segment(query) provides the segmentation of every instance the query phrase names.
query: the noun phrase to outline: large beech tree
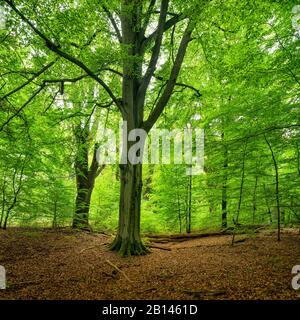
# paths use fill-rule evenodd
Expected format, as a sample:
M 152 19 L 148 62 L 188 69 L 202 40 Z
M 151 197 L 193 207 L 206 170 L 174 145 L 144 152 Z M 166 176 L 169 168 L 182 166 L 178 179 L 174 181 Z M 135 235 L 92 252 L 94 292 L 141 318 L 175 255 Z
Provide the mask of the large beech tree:
M 182 6 L 174 1 L 165 0 L 157 1 L 125 0 L 107 6 L 105 2 L 99 1 L 99 7 L 105 15 L 111 32 L 110 36 L 118 40 L 113 43 L 118 46 L 122 56 L 121 71 L 117 70 L 114 65 L 110 66 L 106 63 L 105 68 L 101 69 L 102 65 L 96 66 L 96 70 L 90 67 L 79 55 L 73 54 L 72 50 L 68 50 L 68 41 L 50 33 L 41 25 L 38 17 L 28 16 L 21 5 L 10 0 L 4 0 L 21 21 L 28 26 L 42 41 L 45 48 L 84 71 L 84 76 L 88 76 L 95 80 L 106 92 L 111 101 L 116 105 L 120 112 L 123 120 L 127 122 L 127 130 L 124 137 L 127 141 L 127 150 L 138 141 L 128 141 L 128 133 L 133 129 L 143 129 L 148 133 L 162 113 L 174 91 L 192 33 L 195 26 L 195 22 L 192 17 L 192 2 L 184 8 L 189 12 L 183 12 Z M 126 153 L 122 157 L 124 163 L 120 164 L 120 184 L 119 225 L 116 237 L 110 248 L 119 252 L 123 255 L 136 255 L 145 253 L 146 249 L 140 238 L 140 222 L 142 179 L 142 163 L 131 164 Z M 177 48 L 172 48 L 175 52 L 173 62 L 168 76 L 161 89 L 159 97 L 151 111 L 146 116 L 145 103 L 150 84 L 154 77 L 163 47 L 165 35 L 171 30 L 174 43 L 174 34 L 178 44 Z M 121 81 L 121 98 L 118 97 L 118 89 L 114 90 L 100 73 L 108 71 L 119 76 Z M 98 31 L 95 31 L 90 41 L 97 36 Z M 35 78 L 43 74 L 45 67 L 36 76 Z M 81 48 L 90 44 L 86 42 Z M 44 81 L 41 89 L 46 85 Z M 199 2 L 195 7 L 199 8 Z M 100 58 L 95 56 L 96 61 Z M 139 149 L 140 154 L 144 151 Z M 204 0 L 201 5 L 205 4 Z

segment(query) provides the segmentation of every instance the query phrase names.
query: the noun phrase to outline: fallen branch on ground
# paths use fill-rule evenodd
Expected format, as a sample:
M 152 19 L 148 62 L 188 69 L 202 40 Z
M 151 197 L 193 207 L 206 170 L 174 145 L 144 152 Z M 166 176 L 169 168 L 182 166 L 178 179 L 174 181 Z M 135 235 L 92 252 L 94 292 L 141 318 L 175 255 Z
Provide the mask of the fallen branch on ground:
M 228 234 L 232 234 L 226 231 L 219 231 L 221 232 L 201 233 L 179 234 L 167 235 L 149 235 L 146 237 L 150 238 L 150 241 L 153 242 L 165 243 L 170 242 L 180 242 L 192 239 L 194 239 L 212 236 L 219 236 Z
M 144 236 L 148 238 L 152 242 L 162 243 L 175 242 L 181 242 L 193 239 L 196 239 L 206 237 L 214 236 L 231 235 L 234 231 L 235 230 L 236 234 L 246 234 L 250 231 L 256 233 L 266 228 L 268 226 L 264 225 L 256 225 L 252 226 L 246 225 L 244 225 L 237 228 L 231 227 L 226 228 L 219 231 L 203 233 L 194 233 L 172 234 L 145 234 Z
M 108 244 L 108 242 L 104 242 L 106 243 L 103 243 L 96 245 L 85 248 L 84 248 L 79 252 L 80 254 L 87 250 L 88 250 L 101 246 Z
M 246 241 L 246 238 L 242 238 L 244 239 L 238 239 L 233 242 L 235 243 L 241 243 Z
M 115 265 L 109 260 L 107 258 L 106 263 L 107 263 L 114 268 L 124 276 L 129 282 L 133 282 L 133 281 L 129 279 L 127 275 L 126 275 L 124 271 L 123 271 Z
M 169 248 L 163 247 L 151 245 L 149 245 L 146 247 L 153 248 L 163 250 L 169 251 L 173 251 Z

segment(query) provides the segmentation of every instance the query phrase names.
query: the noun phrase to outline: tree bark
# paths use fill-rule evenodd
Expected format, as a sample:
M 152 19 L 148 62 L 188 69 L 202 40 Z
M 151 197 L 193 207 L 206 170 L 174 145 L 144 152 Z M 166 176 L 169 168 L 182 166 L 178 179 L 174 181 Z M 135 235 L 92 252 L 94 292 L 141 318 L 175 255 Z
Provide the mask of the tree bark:
M 75 131 L 75 134 L 77 146 L 77 152 L 75 162 L 76 185 L 77 191 L 75 205 L 75 210 L 74 214 L 72 227 L 76 229 L 86 230 L 90 230 L 89 221 L 89 213 L 90 199 L 92 191 L 89 179 L 89 171 L 88 158 L 89 154 L 88 139 L 88 127 L 87 125 L 82 129 L 80 125 L 78 125 Z
M 142 188 L 142 164 L 138 164 L 134 165 L 129 163 L 125 165 L 120 165 L 120 170 L 121 188 L 120 193 L 119 216 L 118 232 L 116 238 L 109 248 L 112 250 L 118 251 L 120 255 L 124 256 L 135 255 L 141 255 L 147 252 L 146 248 L 143 244 L 140 237 L 140 212 Z
M 90 230 L 89 221 L 89 215 L 90 201 L 92 192 L 92 188 L 90 185 L 89 180 L 87 175 L 83 176 L 82 175 L 77 173 L 76 175 L 77 185 L 77 194 L 75 204 L 75 211 L 73 219 L 73 223 L 72 227 L 78 229 L 86 230 Z
M 100 174 L 104 167 L 105 166 L 99 166 L 96 155 L 98 146 L 98 143 L 94 144 L 93 157 L 91 165 L 89 166 L 89 134 L 90 134 L 89 127 L 89 121 L 83 129 L 79 126 L 75 129 L 75 134 L 77 146 L 77 153 L 75 161 L 75 166 L 76 182 L 77 192 L 75 204 L 75 210 L 73 218 L 72 227 L 76 229 L 91 231 L 91 228 L 89 222 L 89 214 L 91 198 L 97 176 Z
M 165 28 L 166 18 L 169 4 L 169 0 L 161 0 L 161 4 L 158 24 L 154 38 L 154 44 L 151 51 L 151 57 L 144 75 L 143 73 L 143 63 L 145 63 L 145 46 L 147 22 L 142 19 L 142 2 L 130 0 L 122 1 L 121 15 L 122 43 L 126 49 L 126 53 L 123 61 L 122 86 L 122 116 L 127 125 L 128 132 L 135 129 L 143 129 L 148 133 L 151 129 L 163 111 L 171 96 L 183 61 L 193 28 L 189 24 L 185 31 L 180 44 L 175 61 L 170 74 L 166 87 L 156 105 L 146 120 L 144 122 L 144 112 L 146 93 L 156 68 L 158 60 Z M 126 154 L 122 151 L 122 161 L 120 165 L 120 189 L 119 222 L 117 235 L 110 247 L 111 250 L 118 251 L 122 256 L 129 255 L 139 255 L 144 254 L 148 251 L 143 244 L 140 237 L 140 216 L 142 185 L 142 163 L 133 164 L 129 158 L 126 150 Z M 128 141 L 128 133 L 123 132 L 123 138 L 126 142 L 128 151 L 135 142 Z M 139 154 L 143 153 L 142 146 Z

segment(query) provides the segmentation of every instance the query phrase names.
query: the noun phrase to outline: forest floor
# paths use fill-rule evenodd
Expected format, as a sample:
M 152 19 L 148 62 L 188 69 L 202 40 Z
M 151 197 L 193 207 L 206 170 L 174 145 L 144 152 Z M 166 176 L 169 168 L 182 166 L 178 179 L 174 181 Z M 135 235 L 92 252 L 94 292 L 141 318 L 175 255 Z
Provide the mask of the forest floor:
M 151 253 L 145 256 L 122 258 L 106 249 L 106 244 L 111 241 L 111 236 L 97 233 L 79 232 L 68 230 L 41 230 L 12 228 L 0 231 L 0 264 L 6 268 L 7 276 L 7 290 L 0 290 L 0 299 L 146 299 L 300 299 L 300 292 L 292 289 L 291 284 L 292 275 L 291 270 L 293 266 L 300 263 L 300 236 L 296 230 L 284 230 L 281 243 L 276 241 L 276 233 L 271 231 L 261 233 L 254 236 L 238 236 L 244 238 L 242 242 L 235 244 L 232 248 L 230 235 L 214 236 L 179 242 L 173 242 L 158 245 L 169 250 L 152 248 Z

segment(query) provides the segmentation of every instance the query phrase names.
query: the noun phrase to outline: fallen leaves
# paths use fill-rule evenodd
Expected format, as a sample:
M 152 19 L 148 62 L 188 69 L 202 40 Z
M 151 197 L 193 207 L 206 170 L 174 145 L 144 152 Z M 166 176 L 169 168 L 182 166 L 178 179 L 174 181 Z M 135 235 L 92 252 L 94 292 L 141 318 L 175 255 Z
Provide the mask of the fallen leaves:
M 291 288 L 291 269 L 293 265 L 300 264 L 300 234 L 291 230 L 282 233 L 282 242 L 274 241 L 276 234 L 260 234 L 253 238 L 249 238 L 235 246 L 230 246 L 231 236 L 227 235 L 191 239 L 183 242 L 170 242 L 160 246 L 168 250 L 153 249 L 151 254 L 145 256 L 122 258 L 108 250 L 106 245 L 110 237 L 106 235 L 56 230 L 40 230 L 21 232 L 17 229 L 10 229 L 6 231 L 0 231 L 0 264 L 6 266 L 9 289 L 0 291 L 0 299 L 295 299 L 299 299 L 299 293 Z

